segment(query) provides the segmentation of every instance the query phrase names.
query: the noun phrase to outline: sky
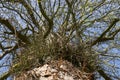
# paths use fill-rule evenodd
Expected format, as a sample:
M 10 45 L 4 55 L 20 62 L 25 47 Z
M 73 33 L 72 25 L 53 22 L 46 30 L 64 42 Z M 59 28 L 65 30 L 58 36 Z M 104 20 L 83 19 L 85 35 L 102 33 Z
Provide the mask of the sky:
M 104 28 L 101 29 L 101 30 L 98 28 L 96 26 L 100 25 L 102 26 L 100 27 L 104 27 L 106 25 L 103 23 L 97 23 L 97 22 L 92 26 L 95 26 L 96 27 L 93 28 L 89 28 L 85 31 L 88 31 L 84 34 L 92 36 L 91 38 L 95 37 L 94 35 L 95 33 L 97 37 L 98 36 L 102 33 L 102 31 L 106 29 Z M 109 41 L 109 42 L 101 44 L 102 45 L 96 46 L 98 50 L 101 50 L 99 51 L 107 49 L 109 46 L 113 45 L 111 41 Z M 120 55 L 120 45 L 118 49 L 116 48 L 112 48 L 108 50 L 111 50 L 107 53 L 114 54 L 118 55 L 116 54 Z M 103 7 L 106 7 L 104 8 L 101 8 L 100 10 L 103 15 L 104 13 L 105 15 L 104 10 L 105 8 L 108 10 L 110 10 L 112 7 L 117 6 L 119 5 L 116 5 L 112 6 L 108 5 Z M 18 17 L 16 17 L 21 25 L 22 26 L 24 27 L 22 28 L 26 27 L 25 23 L 19 18 L 21 17 L 16 16 Z M 9 69 L 7 68 L 9 67 L 3 67 L 5 68 L 0 68 L 0 72 L 1 70 L 0 74 L 1 73 Z M 99 17 L 101 14 L 97 14 L 99 13 L 97 12 L 93 14 L 96 14 L 92 17 Z M 119 67 L 119 63 L 120 64 L 118 60 L 115 60 L 116 64 L 115 65 Z M 6 56 L 1 62 L 0 60 L 0 63 L 4 63 L 3 60 L 4 62 L 6 58 L 10 58 Z M 111 61 L 108 63 L 113 64 L 114 64 L 114 61 Z M 119 76 L 120 74 L 120 69 L 118 72 Z M 35 5 L 34 0 L 32 5 Z M 86 33 L 88 32 L 91 32 L 91 34 Z M 120 38 L 120 37 L 118 34 L 117 36 Z M 6 15 L 4 14 L 3 14 L 4 16 Z M 120 41 L 118 41 L 119 42 L 120 44 Z M 53 1 L 55 0 L 51 0 Z M 102 12 L 103 10 L 103 13 Z M 112 44 L 109 44 L 110 43 Z

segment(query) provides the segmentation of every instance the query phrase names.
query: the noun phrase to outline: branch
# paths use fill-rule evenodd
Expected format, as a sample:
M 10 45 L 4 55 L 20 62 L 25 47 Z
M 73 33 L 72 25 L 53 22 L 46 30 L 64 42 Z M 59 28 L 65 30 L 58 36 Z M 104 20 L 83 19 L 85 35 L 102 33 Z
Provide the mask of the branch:
M 4 2 L 9 2 L 15 4 L 16 3 L 20 3 L 26 8 L 27 12 L 30 16 L 33 23 L 37 28 L 39 28 L 39 24 L 35 18 L 34 13 L 33 11 L 35 10 L 32 10 L 31 6 L 28 4 L 27 4 L 26 0 L 7 0 Z M 22 16 L 19 12 L 14 9 L 12 10 L 16 12 L 20 15 L 21 18 Z M 23 18 L 21 19 L 23 19 L 27 22 L 29 21 L 27 21 Z M 9 7 L 9 9 L 10 9 L 10 8 Z
M 100 69 L 96 71 L 106 80 L 112 80 L 104 71 L 103 69 Z M 89 70 L 94 71 L 93 67 L 90 65 L 87 66 Z M 99 68 L 101 68 L 101 66 L 96 66 Z
M 48 36 L 53 27 L 53 20 L 48 17 L 46 13 L 42 7 L 41 2 L 42 1 L 38 0 L 39 7 L 42 14 L 47 21 L 49 26 L 49 27 L 45 34 L 44 35 L 44 39 Z
M 2 43 L 0 43 L 0 47 L 2 50 L 3 51 L 4 51 L 4 47 L 3 47 Z
M 109 77 L 108 76 L 103 70 L 98 70 L 98 73 L 106 80 L 113 80 Z
M 4 25 L 13 33 L 15 34 L 13 35 L 15 35 L 21 40 L 26 43 L 30 43 L 28 39 L 25 35 L 23 35 L 16 30 L 15 31 L 15 27 L 8 21 L 10 20 L 4 19 L 0 17 L 0 23 Z
M 106 33 L 110 31 L 110 30 L 120 19 L 116 18 L 118 19 L 114 19 L 109 26 L 100 36 L 101 37 L 99 37 L 94 41 L 93 42 L 91 45 L 92 46 L 96 45 L 98 42 L 103 42 L 104 40 L 105 42 L 104 37 L 106 34 Z M 106 38 L 106 40 L 111 40 L 111 38 Z M 112 38 L 113 40 L 113 37 Z
M 11 72 L 9 71 L 7 72 L 6 72 L 1 75 L 0 76 L 0 80 L 5 80 L 9 77 Z
M 120 29 L 118 29 L 113 32 L 108 35 L 111 36 L 111 35 L 114 36 L 119 32 L 120 32 Z
M 34 31 L 33 26 L 31 23 L 32 22 L 27 21 L 21 14 L 22 13 L 17 10 L 6 6 L 2 3 L 2 6 L 7 9 L 13 11 L 17 13 L 21 18 L 22 19 L 31 26 L 31 27 Z M 32 32 L 34 32 L 33 30 Z
M 19 0 L 26 9 L 31 18 L 32 21 L 35 26 L 39 29 L 40 25 L 39 27 L 39 24 L 36 19 L 34 15 L 34 13 L 29 4 L 27 4 L 26 0 Z
M 4 58 L 2 57 L 4 57 L 9 53 L 18 48 L 17 43 L 16 45 L 9 49 L 3 52 L 0 56 L 0 60 Z

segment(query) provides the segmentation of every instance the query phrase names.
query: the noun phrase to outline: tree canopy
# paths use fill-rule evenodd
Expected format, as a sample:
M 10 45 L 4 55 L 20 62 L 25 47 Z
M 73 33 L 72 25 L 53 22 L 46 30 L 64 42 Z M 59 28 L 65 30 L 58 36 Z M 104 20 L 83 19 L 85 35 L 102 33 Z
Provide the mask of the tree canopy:
M 100 77 L 104 78 L 106 80 L 120 79 L 120 65 L 119 67 L 120 61 L 120 1 L 118 0 L 0 0 L 0 54 L 0 58 L 1 62 L 0 63 L 1 68 L 8 66 L 10 67 L 12 65 L 13 61 L 21 50 L 29 48 L 29 47 L 32 43 L 36 49 L 40 49 L 39 48 L 35 46 L 43 44 L 44 46 L 41 50 L 46 48 L 46 49 L 51 48 L 50 50 L 56 50 L 56 46 L 63 50 L 63 48 L 67 45 L 71 45 L 71 49 L 78 48 L 78 50 L 84 50 L 80 52 L 86 53 L 87 54 L 82 54 L 84 56 L 81 56 L 87 58 L 89 57 L 94 60 L 95 70 L 91 68 L 91 61 L 87 67 L 89 67 L 95 74 L 96 78 L 100 79 Z M 51 43 L 53 45 L 54 42 L 55 48 L 51 47 Z M 55 53 L 60 56 L 61 56 L 61 54 L 57 54 L 57 52 Z M 49 43 L 50 47 L 46 44 Z M 81 55 L 80 53 L 76 56 Z M 80 63 L 82 64 L 82 60 Z M 85 52 L 88 51 L 90 52 Z

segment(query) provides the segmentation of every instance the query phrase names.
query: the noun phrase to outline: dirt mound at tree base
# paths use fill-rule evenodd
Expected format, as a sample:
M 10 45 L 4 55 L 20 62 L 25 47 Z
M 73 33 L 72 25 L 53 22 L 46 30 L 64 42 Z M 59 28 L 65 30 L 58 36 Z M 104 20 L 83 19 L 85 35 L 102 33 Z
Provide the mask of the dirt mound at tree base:
M 44 65 L 33 69 L 22 73 L 20 75 L 16 75 L 14 78 L 14 80 L 90 80 L 92 75 L 91 73 L 86 73 L 82 71 L 81 71 L 73 66 L 70 62 L 63 60 L 53 60 L 55 61 L 51 61 L 47 64 L 44 64 Z

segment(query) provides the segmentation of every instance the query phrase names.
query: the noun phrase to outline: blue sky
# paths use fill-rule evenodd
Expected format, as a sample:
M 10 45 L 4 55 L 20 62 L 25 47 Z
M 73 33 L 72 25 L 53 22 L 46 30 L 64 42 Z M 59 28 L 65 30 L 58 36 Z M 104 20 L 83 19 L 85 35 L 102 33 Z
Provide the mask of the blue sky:
M 86 35 L 90 35 L 91 36 L 90 39 L 93 39 L 99 36 L 99 35 L 107 28 L 105 27 L 109 25 L 103 22 L 94 22 L 96 23 L 92 24 L 92 29 L 91 27 L 87 29 L 85 33 Z M 108 52 L 109 54 L 120 55 L 120 48 L 119 44 L 117 48 L 115 47 L 114 47 L 116 44 L 115 43 L 115 42 L 119 42 L 120 44 L 120 35 L 117 35 L 115 40 L 119 40 L 117 41 L 110 41 L 100 44 L 102 45 L 96 46 L 95 47 L 100 51 L 102 51 L 106 49 L 110 46 L 111 46 L 112 44 L 114 48 L 107 49 L 110 50 Z M 112 7 L 111 5 L 107 5 L 102 7 L 97 11 L 94 13 L 93 14 L 88 20 L 100 17 L 100 16 L 105 14 L 107 10 L 108 11 L 111 10 L 116 7 L 120 8 L 119 7 L 118 5 L 113 3 Z M 17 19 L 23 28 L 27 27 L 26 26 L 26 25 L 23 20 L 21 20 L 19 16 L 16 16 Z M 116 62 L 115 65 L 119 67 L 119 63 L 120 64 L 118 60 L 114 60 L 109 62 L 110 64 L 114 64 L 114 62 Z M 5 68 L 0 68 L 1 73 L 7 70 L 9 68 L 7 67 L 3 67 Z M 120 16 L 115 12 L 116 13 L 112 13 L 109 15 L 115 14 L 115 18 L 116 17 Z M 34 1 L 37 1 L 35 0 L 34 0 L 32 4 L 35 8 L 35 4 Z M 7 57 L 4 57 L 6 58 L 1 61 L 0 62 L 1 63 L 3 63 Z M 120 74 L 120 69 L 118 72 L 119 76 Z M 7 15 L 2 13 L 4 17 L 5 16 Z M 59 21 L 60 23 L 61 19 L 61 17 Z M 10 15 L 14 15 L 16 14 L 12 14 Z M 119 26 L 119 22 L 117 25 Z M 109 16 L 112 17 L 114 16 Z M 55 0 L 51 0 L 53 1 Z M 91 0 L 93 1 L 95 0 Z M 76 17 L 78 17 L 77 15 Z M 107 59 L 106 57 L 105 59 Z

